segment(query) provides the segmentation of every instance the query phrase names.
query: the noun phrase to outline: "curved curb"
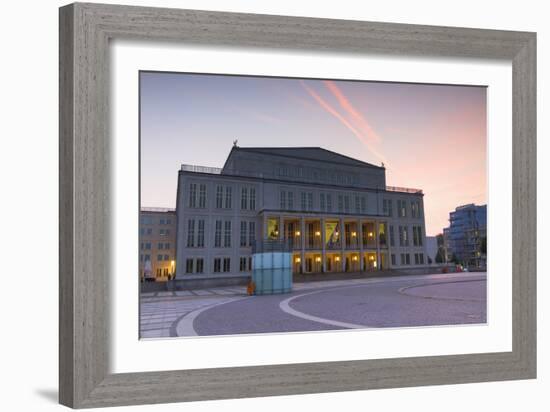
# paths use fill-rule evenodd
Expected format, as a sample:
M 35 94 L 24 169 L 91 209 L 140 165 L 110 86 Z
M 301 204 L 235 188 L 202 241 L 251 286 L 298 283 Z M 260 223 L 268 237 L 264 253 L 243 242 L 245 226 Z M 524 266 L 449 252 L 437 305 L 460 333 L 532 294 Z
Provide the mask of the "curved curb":
M 452 284 L 461 283 L 482 282 L 486 282 L 486 279 L 478 278 L 480 279 L 457 280 L 445 282 L 426 283 L 404 287 L 398 289 L 398 293 L 407 296 L 419 298 L 423 299 L 444 300 L 451 300 L 463 302 L 484 302 L 484 299 L 471 299 L 454 297 L 440 296 L 417 295 L 415 294 L 407 293 L 406 290 L 423 287 L 431 286 Z
M 340 289 L 362 286 L 365 285 L 350 285 L 345 287 L 328 288 L 311 292 L 305 293 L 288 298 L 279 303 L 279 308 L 284 312 L 293 316 L 307 320 L 327 325 L 335 326 L 347 329 L 367 329 L 372 327 L 364 325 L 355 324 L 323 318 L 308 314 L 294 309 L 290 306 L 290 302 L 295 299 L 302 297 Z
M 209 309 L 228 303 L 234 302 L 248 298 L 250 296 L 243 296 L 236 298 L 229 298 L 220 302 L 210 305 L 202 307 L 187 313 L 181 316 L 172 323 L 171 330 L 171 336 L 182 337 L 195 336 L 199 336 L 194 328 L 194 320 L 203 312 Z

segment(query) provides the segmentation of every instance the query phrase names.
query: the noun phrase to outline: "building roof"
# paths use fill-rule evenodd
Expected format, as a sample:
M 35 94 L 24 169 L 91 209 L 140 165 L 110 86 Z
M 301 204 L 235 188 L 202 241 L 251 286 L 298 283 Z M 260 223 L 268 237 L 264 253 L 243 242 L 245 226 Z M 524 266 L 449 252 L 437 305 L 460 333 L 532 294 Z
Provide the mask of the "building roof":
M 297 159 L 336 163 L 348 166 L 363 167 L 371 167 L 380 169 L 384 169 L 384 167 L 375 165 L 352 158 L 320 147 L 242 147 L 234 146 L 231 152 L 235 150 L 243 152 L 247 152 L 278 156 Z

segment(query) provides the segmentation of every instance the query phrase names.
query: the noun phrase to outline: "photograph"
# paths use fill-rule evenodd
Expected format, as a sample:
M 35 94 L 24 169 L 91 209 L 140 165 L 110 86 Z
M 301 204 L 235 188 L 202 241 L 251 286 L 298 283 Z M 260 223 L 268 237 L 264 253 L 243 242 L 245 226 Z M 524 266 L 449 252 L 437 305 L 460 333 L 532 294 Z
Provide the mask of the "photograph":
M 143 339 L 441 326 L 487 324 L 487 89 L 485 85 L 424 84 L 345 79 L 325 79 L 150 71 L 139 71 L 139 246 L 139 338 Z

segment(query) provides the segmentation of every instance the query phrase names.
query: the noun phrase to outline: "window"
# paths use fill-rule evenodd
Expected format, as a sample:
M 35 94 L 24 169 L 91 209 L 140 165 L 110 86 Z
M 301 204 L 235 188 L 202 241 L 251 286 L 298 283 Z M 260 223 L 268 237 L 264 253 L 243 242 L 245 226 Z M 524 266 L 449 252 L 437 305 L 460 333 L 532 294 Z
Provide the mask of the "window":
M 294 193 L 292 192 L 288 192 L 287 200 L 288 202 L 288 210 L 293 210 L 294 208 Z
M 225 221 L 224 228 L 224 247 L 231 247 L 231 221 Z
M 325 195 L 326 194 L 322 193 L 320 195 L 320 209 L 321 211 L 325 211 Z
M 150 216 L 142 216 L 140 219 L 140 223 L 143 225 L 149 225 L 153 224 L 153 218 Z
M 250 188 L 250 192 L 249 207 L 250 210 L 255 210 L 256 208 L 256 192 L 255 188 Z
M 214 247 L 221 247 L 221 235 L 222 225 L 222 221 L 218 220 L 215 223 L 215 238 Z
M 157 261 L 163 261 L 163 255 L 159 254 L 158 256 L 157 254 Z
M 361 200 L 359 196 L 355 196 L 355 211 L 357 214 L 361 213 L 361 206 L 360 202 Z
M 164 249 L 164 243 L 158 243 L 157 246 L 157 248 L 161 250 Z
M 218 185 L 216 189 L 216 208 L 219 209 L 223 208 L 223 186 L 219 185 Z
M 366 214 L 367 212 L 367 200 L 365 196 L 362 196 L 361 199 L 361 212 L 362 214 Z
M 141 243 L 140 246 L 140 250 L 143 250 L 144 248 L 144 243 Z
M 301 210 L 304 211 L 306 210 L 307 206 L 306 198 L 306 194 L 305 192 L 301 192 Z
M 419 263 L 419 254 L 417 253 L 414 254 L 415 265 L 418 265 Z
M 280 209 L 282 210 L 286 210 L 286 191 L 281 191 L 280 194 Z
M 408 231 L 408 227 L 406 226 L 399 226 L 399 234 L 400 246 L 409 246 Z
M 350 211 L 350 197 L 349 195 L 345 195 L 344 198 L 344 208 L 346 213 L 349 213 Z
M 196 261 L 196 273 L 204 273 L 204 259 L 202 258 L 197 258 Z
M 248 260 L 248 271 L 252 271 L 252 257 L 249 257 Z
M 164 245 L 164 249 L 167 250 L 171 249 L 170 248 L 170 243 L 165 243 Z
M 199 187 L 199 203 L 198 207 L 201 208 L 206 208 L 206 184 L 200 184 Z
M 198 226 L 197 243 L 197 247 L 202 248 L 205 246 L 204 236 L 205 230 L 205 222 L 203 219 L 199 220 L 198 221 Z
M 225 208 L 227 209 L 231 209 L 232 207 L 232 187 L 230 186 L 226 186 L 225 189 Z
M 255 222 L 249 222 L 249 246 L 253 246 L 255 242 Z
M 168 229 L 160 229 L 159 233 L 160 233 L 161 236 L 168 236 L 170 234 L 170 230 Z
M 248 188 L 244 187 L 242 188 L 241 189 L 241 209 L 245 210 L 247 209 L 248 201 Z
M 151 260 L 151 256 L 150 254 L 146 254 L 145 253 L 144 258 L 145 263 L 146 261 L 150 261 Z
M 420 264 L 424 264 L 424 257 L 423 253 L 419 253 L 419 260 Z
M 218 273 L 221 272 L 221 258 L 215 258 L 214 261 L 214 273 Z
M 312 211 L 313 209 L 313 193 L 308 193 L 307 196 L 307 209 L 308 211 Z
M 146 250 L 150 250 L 151 248 L 151 243 L 147 242 L 146 244 L 145 242 L 145 248 Z
M 195 208 L 196 206 L 196 198 L 197 188 L 195 183 L 191 183 L 189 187 L 189 207 L 191 208 Z
M 390 242 L 390 246 L 395 246 L 395 242 L 394 229 L 393 225 L 390 225 L 389 228 Z
M 399 217 L 405 218 L 407 215 L 406 205 L 406 201 L 402 200 L 397 200 L 398 214 Z
M 410 254 L 406 253 L 408 254 L 405 254 L 406 264 L 409 265 L 410 265 Z
M 247 268 L 247 258 L 245 257 L 240 257 L 239 264 L 239 271 L 241 272 L 245 272 Z
M 224 258 L 223 261 L 223 272 L 230 272 L 230 258 Z
M 388 199 L 383 199 L 383 214 L 386 216 L 390 216 L 390 218 L 393 214 L 392 207 L 392 200 Z
M 163 256 L 164 260 L 165 261 L 169 261 L 169 255 L 164 254 L 166 255 Z
M 327 208 L 327 212 L 332 212 L 332 198 L 331 194 L 327 194 L 326 196 Z
M 338 212 L 343 212 L 344 208 L 344 206 L 343 195 L 338 195 Z
M 164 219 L 160 219 L 159 222 L 160 225 L 164 225 L 165 224 L 165 220 Z
M 416 201 L 411 201 L 411 216 L 412 218 L 416 218 L 417 216 L 417 206 L 418 206 Z
M 243 221 L 241 221 L 240 224 L 240 246 L 242 247 L 246 247 L 247 245 L 247 222 Z
M 193 247 L 195 246 L 194 242 L 195 234 L 194 236 L 195 226 L 195 220 L 193 219 L 189 219 L 188 222 L 187 244 L 187 248 Z
M 166 224 L 169 225 L 171 224 L 171 219 L 166 219 Z
M 396 266 L 396 258 L 395 254 L 391 254 L 391 262 L 392 266 Z
M 152 228 L 147 228 L 146 233 L 147 235 L 151 235 L 152 233 Z

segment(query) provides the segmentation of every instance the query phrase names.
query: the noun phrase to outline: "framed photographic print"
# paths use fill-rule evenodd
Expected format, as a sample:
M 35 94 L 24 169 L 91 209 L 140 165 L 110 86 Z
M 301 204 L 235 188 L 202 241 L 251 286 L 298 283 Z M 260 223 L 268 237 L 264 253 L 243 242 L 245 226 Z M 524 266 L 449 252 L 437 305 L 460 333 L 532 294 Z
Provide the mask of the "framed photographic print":
M 536 374 L 536 202 L 535 131 L 536 35 L 532 33 L 77 3 L 60 8 L 60 403 L 77 408 L 534 378 Z

